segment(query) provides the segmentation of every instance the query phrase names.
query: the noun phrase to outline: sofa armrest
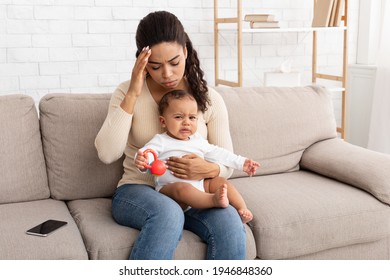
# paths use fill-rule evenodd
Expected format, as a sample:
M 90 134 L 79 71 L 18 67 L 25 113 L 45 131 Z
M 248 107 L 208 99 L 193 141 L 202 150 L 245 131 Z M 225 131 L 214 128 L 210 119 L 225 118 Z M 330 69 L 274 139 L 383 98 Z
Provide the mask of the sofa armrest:
M 300 164 L 301 167 L 317 173 L 357 187 L 370 193 L 379 200 L 390 205 L 390 155 L 379 153 L 353 145 L 337 138 L 317 142 L 309 147 L 303 154 Z

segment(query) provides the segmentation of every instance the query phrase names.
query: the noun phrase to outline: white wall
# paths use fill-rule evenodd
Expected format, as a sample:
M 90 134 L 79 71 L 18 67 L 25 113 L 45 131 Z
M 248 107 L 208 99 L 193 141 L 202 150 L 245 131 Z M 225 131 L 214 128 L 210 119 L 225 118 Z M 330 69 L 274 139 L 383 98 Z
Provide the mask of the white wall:
M 354 64 L 349 66 L 348 84 L 347 107 L 346 141 L 353 144 L 366 148 L 368 147 L 369 132 L 371 119 L 373 95 L 376 73 L 376 66 L 372 65 Z
M 30 95 L 37 101 L 45 94 L 50 92 L 111 92 L 121 80 L 128 79 L 134 62 L 135 48 L 134 37 L 137 24 L 142 17 L 151 11 L 164 9 L 175 13 L 183 23 L 200 55 L 202 65 L 210 84 L 214 84 L 213 13 L 214 1 L 210 0 L 34 0 L 0 0 L 0 95 L 15 93 L 22 93 Z M 244 84 L 249 85 L 263 85 L 263 72 L 276 69 L 288 57 L 293 61 L 292 68 L 302 72 L 302 84 L 310 83 L 311 49 L 311 34 L 290 33 L 286 34 L 245 34 L 244 39 Z M 311 26 L 313 0 L 243 0 L 244 13 L 274 13 L 283 27 Z M 341 59 L 340 36 L 331 33 L 324 35 L 324 49 L 320 52 L 319 65 L 327 70 L 340 71 Z M 353 64 L 356 60 L 356 51 L 358 12 L 358 0 L 349 0 L 349 61 Z M 231 35 L 222 33 L 220 40 L 226 47 L 220 51 L 226 62 L 234 55 L 234 39 Z M 220 14 L 234 14 L 237 0 L 220 0 Z M 235 58 L 232 66 L 221 69 L 227 78 L 235 76 Z

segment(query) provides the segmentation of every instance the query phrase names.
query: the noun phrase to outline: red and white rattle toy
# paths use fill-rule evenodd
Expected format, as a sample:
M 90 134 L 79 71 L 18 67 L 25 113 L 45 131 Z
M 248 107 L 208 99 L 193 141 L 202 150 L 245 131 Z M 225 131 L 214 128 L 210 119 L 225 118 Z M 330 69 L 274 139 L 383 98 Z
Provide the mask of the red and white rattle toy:
M 144 164 L 145 168 L 149 169 L 149 170 L 151 174 L 156 176 L 160 176 L 164 174 L 166 170 L 166 167 L 163 161 L 159 160 L 157 154 L 154 150 L 150 149 L 146 149 L 143 153 L 144 157 L 148 157 L 147 156 L 148 153 L 152 153 L 154 158 L 154 160 L 150 165 L 146 164 L 145 165 Z

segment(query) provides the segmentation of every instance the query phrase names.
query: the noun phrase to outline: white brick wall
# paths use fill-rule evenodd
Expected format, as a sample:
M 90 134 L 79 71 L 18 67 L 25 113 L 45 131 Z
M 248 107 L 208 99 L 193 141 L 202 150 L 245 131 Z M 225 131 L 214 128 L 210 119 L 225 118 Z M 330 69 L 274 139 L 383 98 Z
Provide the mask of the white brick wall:
M 31 94 L 37 102 L 44 94 L 51 92 L 111 92 L 119 82 L 129 77 L 135 58 L 135 46 L 134 37 L 136 28 L 140 19 L 151 11 L 164 9 L 175 13 L 183 23 L 199 53 L 203 69 L 210 84 L 214 84 L 213 37 L 214 0 L 34 0 L 0 0 L 0 95 L 15 93 Z M 285 59 L 291 59 L 293 68 L 301 72 L 303 83 L 310 83 L 311 49 L 311 35 L 293 33 L 279 34 L 244 34 L 244 84 L 250 85 L 263 85 L 263 72 L 277 69 Z M 261 0 L 243 0 L 243 13 L 274 13 L 282 26 L 291 27 L 310 26 L 311 22 L 313 0 Z M 236 78 L 235 39 L 234 33 L 224 32 L 220 36 L 221 47 L 220 55 L 226 63 L 221 69 L 224 76 L 232 79 Z M 341 47 L 337 47 L 341 37 L 333 34 L 324 35 L 327 44 L 325 49 L 321 49 L 318 61 L 322 69 L 336 69 L 340 64 Z M 349 19 L 350 23 L 349 46 L 349 62 L 355 62 L 358 12 L 358 1 L 349 1 Z M 231 16 L 235 14 L 236 0 L 219 0 L 220 16 Z

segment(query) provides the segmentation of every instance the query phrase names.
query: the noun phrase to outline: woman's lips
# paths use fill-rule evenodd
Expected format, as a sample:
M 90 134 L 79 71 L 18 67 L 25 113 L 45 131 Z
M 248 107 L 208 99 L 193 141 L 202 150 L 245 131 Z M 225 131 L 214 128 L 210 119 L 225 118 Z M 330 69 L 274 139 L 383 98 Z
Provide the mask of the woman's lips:
M 163 85 L 167 87 L 172 87 L 176 85 L 176 81 L 169 81 L 167 82 L 163 82 Z

